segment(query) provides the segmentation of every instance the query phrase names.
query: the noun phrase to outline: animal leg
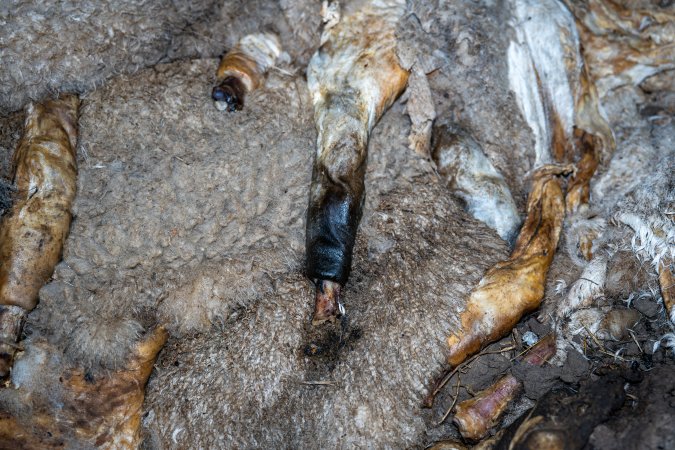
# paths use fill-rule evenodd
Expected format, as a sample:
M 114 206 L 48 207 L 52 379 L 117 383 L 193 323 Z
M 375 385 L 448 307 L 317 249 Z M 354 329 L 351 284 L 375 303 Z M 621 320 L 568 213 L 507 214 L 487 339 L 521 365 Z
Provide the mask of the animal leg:
M 565 213 L 564 198 L 561 176 L 571 173 L 572 166 L 544 166 L 535 173 L 533 184 L 528 200 L 526 220 L 520 232 L 514 249 L 509 259 L 498 263 L 488 271 L 470 295 L 465 311 L 461 315 L 461 329 L 452 334 L 448 339 L 450 350 L 449 363 L 455 367 L 482 347 L 508 333 L 524 314 L 537 308 L 543 298 L 546 276 L 554 255 L 560 234 Z
M 212 91 L 212 97 L 218 110 L 231 112 L 243 109 L 245 95 L 262 85 L 264 75 L 275 62 L 281 51 L 280 41 L 276 35 L 269 33 L 258 33 L 245 36 L 223 58 L 217 71 L 217 84 Z
M 359 8 L 337 22 L 333 19 L 325 30 L 322 39 L 323 44 L 311 60 L 307 71 L 308 84 L 313 100 L 318 138 L 310 192 L 306 236 L 306 271 L 317 287 L 313 324 L 334 320 L 341 314 L 340 291 L 348 279 L 357 229 L 362 213 L 368 140 L 372 128 L 405 87 L 409 73 L 400 67 L 395 52 L 395 27 L 404 10 L 405 1 L 366 1 Z
M 14 155 L 14 180 L 19 196 L 0 226 L 0 303 L 3 307 L 0 316 L 0 377 L 7 376 L 21 327 L 20 323 L 24 315 L 36 306 L 40 289 L 49 279 L 60 258 L 64 241 L 68 233 L 71 219 L 71 206 L 75 196 L 77 171 L 76 154 L 77 126 L 79 99 L 71 94 L 58 99 L 28 106 L 23 136 Z

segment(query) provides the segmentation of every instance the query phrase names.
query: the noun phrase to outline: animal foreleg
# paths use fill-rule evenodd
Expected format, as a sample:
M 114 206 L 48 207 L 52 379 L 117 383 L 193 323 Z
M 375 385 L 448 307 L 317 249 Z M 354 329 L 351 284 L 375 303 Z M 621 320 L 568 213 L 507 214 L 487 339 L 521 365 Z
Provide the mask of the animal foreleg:
M 24 315 L 36 306 L 40 289 L 49 279 L 61 256 L 62 247 L 69 230 L 71 215 L 70 209 L 76 192 L 77 167 L 76 156 L 77 125 L 79 100 L 76 96 L 70 95 L 42 103 L 28 106 L 24 133 L 14 156 L 14 180 L 19 196 L 0 226 L 0 306 L 0 377 L 6 376 L 10 367 Z

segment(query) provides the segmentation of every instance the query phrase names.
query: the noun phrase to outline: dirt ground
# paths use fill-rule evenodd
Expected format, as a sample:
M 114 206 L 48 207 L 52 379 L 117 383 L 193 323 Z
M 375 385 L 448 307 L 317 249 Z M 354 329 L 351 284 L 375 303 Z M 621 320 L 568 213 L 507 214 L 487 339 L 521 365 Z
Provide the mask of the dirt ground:
M 560 351 L 565 357 L 539 368 L 514 361 L 527 348 L 522 337 L 533 332 L 539 339 L 566 326 L 547 319 L 563 296 L 584 270 L 569 253 L 567 229 L 551 269 L 543 308 L 523 318 L 514 331 L 452 377 L 429 410 L 421 402 L 446 369 L 447 331 L 456 328 L 465 299 L 487 268 L 508 255 L 508 244 L 484 224 L 472 218 L 439 179 L 432 162 L 408 149 L 410 122 L 403 96 L 376 126 L 369 148 L 365 211 L 358 237 L 353 272 L 345 294 L 347 314 L 341 325 L 311 328 L 312 285 L 303 275 L 305 217 L 316 135 L 303 71 L 318 34 L 318 17 L 305 5 L 282 1 L 202 6 L 180 11 L 179 19 L 160 17 L 162 25 L 172 29 L 137 68 L 91 74 L 96 89 L 84 89 L 80 118 L 78 191 L 70 234 L 52 280 L 40 293 L 40 304 L 30 315 L 22 337 L 26 346 L 48 343 L 55 366 L 77 365 L 102 375 L 122 365 L 137 338 L 160 323 L 171 333 L 147 386 L 142 425 L 144 448 L 362 447 L 425 448 L 440 440 L 461 439 L 451 417 L 439 424 L 448 407 L 489 386 L 508 370 L 525 386 L 492 434 L 514 422 L 552 389 L 563 388 L 575 393 L 611 377 L 623 377 L 625 401 L 587 430 L 587 449 L 665 449 L 675 447 L 675 389 L 673 348 L 654 344 L 673 329 L 666 317 L 651 262 L 632 253 L 629 227 L 615 225 L 606 291 L 592 306 L 638 311 L 639 323 L 618 340 L 601 340 L 579 333 Z M 499 34 L 500 2 L 430 9 L 422 2 L 410 2 L 421 20 L 404 40 L 428 42 L 431 87 L 438 116 L 470 130 L 505 177 L 523 216 L 532 162 L 532 136 L 505 84 L 504 41 Z M 639 187 L 651 183 L 661 205 L 674 204 L 672 168 L 675 163 L 675 97 L 672 70 L 638 86 L 620 88 L 603 99 L 618 145 L 613 159 L 604 163 L 594 182 L 597 215 L 608 218 L 639 203 Z M 236 35 L 269 26 L 290 41 L 288 58 L 268 75 L 265 87 L 248 97 L 244 110 L 230 115 L 216 110 L 210 99 L 218 53 L 233 44 Z M 11 155 L 21 132 L 23 114 L 19 111 L 0 116 L 0 210 L 9 205 Z M 0 90 L 4 111 L 11 111 L 36 92 L 11 93 Z M 58 380 L 46 377 L 34 393 L 56 404 Z M 121 65 L 126 61 L 123 53 L 113 53 Z M 272 13 L 285 17 L 270 25 Z M 13 404 L 0 394 L 2 407 Z M 62 86 L 80 85 L 71 79 Z

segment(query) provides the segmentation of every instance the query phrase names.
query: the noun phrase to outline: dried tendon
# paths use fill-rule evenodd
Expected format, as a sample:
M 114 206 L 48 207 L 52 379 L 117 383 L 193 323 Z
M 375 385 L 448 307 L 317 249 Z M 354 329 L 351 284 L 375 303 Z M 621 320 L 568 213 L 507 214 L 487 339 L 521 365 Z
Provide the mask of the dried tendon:
M 450 349 L 449 364 L 456 366 L 485 345 L 507 334 L 524 314 L 538 308 L 543 297 L 547 272 L 553 258 L 558 241 L 565 213 L 564 197 L 561 176 L 572 172 L 572 166 L 544 166 L 535 173 L 532 189 L 528 199 L 527 217 L 516 242 L 515 248 L 508 260 L 498 263 L 488 271 L 470 295 L 466 308 L 460 318 L 462 328 L 447 338 Z

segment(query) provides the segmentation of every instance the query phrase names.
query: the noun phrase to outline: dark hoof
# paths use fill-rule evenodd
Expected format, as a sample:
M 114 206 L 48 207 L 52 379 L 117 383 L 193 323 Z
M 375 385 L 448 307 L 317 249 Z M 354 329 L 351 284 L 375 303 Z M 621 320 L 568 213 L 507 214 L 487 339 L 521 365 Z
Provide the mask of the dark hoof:
M 246 89 L 243 83 L 237 77 L 228 77 L 222 81 L 219 85 L 214 87 L 212 93 L 212 98 L 215 102 L 216 108 L 222 111 L 234 112 L 243 108 Z

